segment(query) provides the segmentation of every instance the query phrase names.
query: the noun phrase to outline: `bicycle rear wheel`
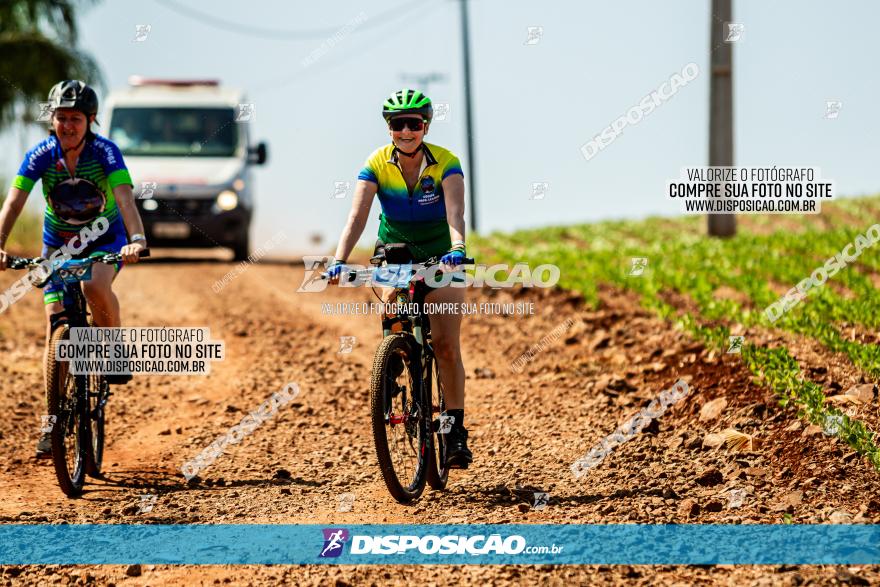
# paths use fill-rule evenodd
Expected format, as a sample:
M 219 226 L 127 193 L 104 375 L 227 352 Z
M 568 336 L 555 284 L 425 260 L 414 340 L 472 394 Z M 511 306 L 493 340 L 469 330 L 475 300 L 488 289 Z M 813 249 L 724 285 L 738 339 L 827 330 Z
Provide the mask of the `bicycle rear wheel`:
M 431 379 L 427 386 L 431 391 L 431 408 L 430 425 L 432 436 L 431 448 L 429 458 L 429 467 L 427 481 L 430 487 L 435 490 L 445 489 L 448 481 L 449 469 L 446 465 L 446 435 L 440 433 L 440 417 L 445 411 L 444 391 L 440 374 L 439 365 L 436 360 L 431 360 L 432 368 L 426 376 Z
M 427 445 L 430 432 L 430 409 L 424 397 L 416 342 L 410 333 L 389 335 L 381 343 L 374 358 L 371 382 L 371 418 L 377 456 L 382 476 L 391 495 L 400 503 L 408 503 L 418 498 L 424 489 L 428 467 Z
M 62 490 L 69 498 L 81 495 L 85 477 L 89 431 L 87 422 L 86 407 L 77 391 L 85 385 L 84 377 L 70 374 L 70 362 L 56 360 L 57 345 L 62 341 L 69 339 L 69 326 L 64 324 L 55 328 L 50 338 L 46 356 L 46 392 L 49 415 L 55 417 L 51 432 L 52 457 L 57 479 Z

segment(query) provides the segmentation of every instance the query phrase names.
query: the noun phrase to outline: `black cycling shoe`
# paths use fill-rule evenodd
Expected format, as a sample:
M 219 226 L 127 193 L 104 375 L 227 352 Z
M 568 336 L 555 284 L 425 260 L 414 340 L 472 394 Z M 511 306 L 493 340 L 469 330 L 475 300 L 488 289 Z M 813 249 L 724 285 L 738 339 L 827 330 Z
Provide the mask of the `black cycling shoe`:
M 43 433 L 37 444 L 36 451 L 36 459 L 47 459 L 52 457 L 51 437 L 50 433 Z
M 131 381 L 133 377 L 131 373 L 127 374 L 109 374 L 104 376 L 104 377 L 108 384 L 120 385 L 125 384 Z
M 445 435 L 446 451 L 446 468 L 453 469 L 467 469 L 473 459 L 473 455 L 467 446 L 467 439 L 468 433 L 466 429 L 460 426 L 455 426 Z

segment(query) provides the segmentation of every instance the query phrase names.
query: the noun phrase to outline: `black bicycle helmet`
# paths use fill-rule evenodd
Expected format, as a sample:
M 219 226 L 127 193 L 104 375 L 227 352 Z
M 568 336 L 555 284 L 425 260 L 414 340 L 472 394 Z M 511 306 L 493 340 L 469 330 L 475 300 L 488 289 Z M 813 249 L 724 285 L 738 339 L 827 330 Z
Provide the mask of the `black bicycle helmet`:
M 98 108 L 98 99 L 97 95 L 93 89 L 82 81 L 76 80 L 64 80 L 55 85 L 50 91 L 48 99 L 52 110 L 59 108 L 71 108 L 79 111 L 88 116 L 97 114 Z

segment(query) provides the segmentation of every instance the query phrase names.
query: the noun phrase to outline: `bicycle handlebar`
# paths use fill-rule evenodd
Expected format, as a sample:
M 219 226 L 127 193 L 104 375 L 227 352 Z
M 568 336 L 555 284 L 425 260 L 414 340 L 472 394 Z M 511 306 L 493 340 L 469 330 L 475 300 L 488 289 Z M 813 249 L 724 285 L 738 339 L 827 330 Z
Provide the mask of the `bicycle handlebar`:
M 39 265 L 47 260 L 41 257 L 29 258 L 9 256 L 7 266 L 10 269 L 28 269 Z M 124 257 L 119 253 L 108 253 L 99 257 L 90 257 L 82 261 L 90 261 L 93 263 L 100 262 L 108 264 L 122 261 Z M 144 249 L 139 254 L 139 258 L 145 258 L 150 256 L 150 249 Z
M 372 275 L 378 268 L 367 268 L 346 272 L 350 281 L 357 279 L 359 275 Z M 435 256 L 428 259 L 423 263 L 411 263 L 414 265 L 421 265 L 425 268 L 440 265 L 439 258 Z M 455 266 L 455 267 L 475 265 L 475 260 L 472 258 L 464 258 L 462 262 Z M 320 279 L 325 280 L 330 278 L 328 271 L 321 274 Z

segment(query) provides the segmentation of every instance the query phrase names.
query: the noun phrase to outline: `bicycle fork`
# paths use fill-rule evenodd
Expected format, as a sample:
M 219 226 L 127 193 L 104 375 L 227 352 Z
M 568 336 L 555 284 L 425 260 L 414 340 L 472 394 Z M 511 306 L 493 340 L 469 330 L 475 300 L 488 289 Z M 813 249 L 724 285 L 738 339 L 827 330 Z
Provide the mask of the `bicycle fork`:
M 88 397 L 95 397 L 99 400 L 96 405 L 95 409 L 90 412 L 90 417 L 93 419 L 97 419 L 107 403 L 112 392 L 110 392 L 108 383 L 102 377 L 100 380 L 98 391 L 88 391 Z

